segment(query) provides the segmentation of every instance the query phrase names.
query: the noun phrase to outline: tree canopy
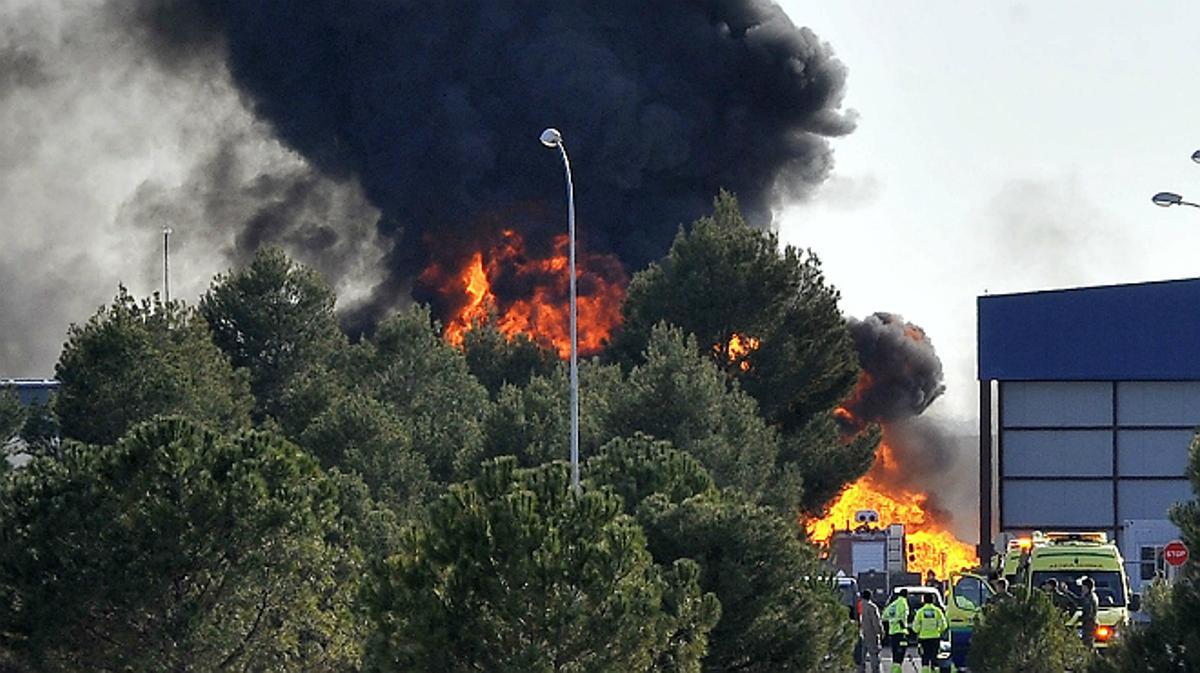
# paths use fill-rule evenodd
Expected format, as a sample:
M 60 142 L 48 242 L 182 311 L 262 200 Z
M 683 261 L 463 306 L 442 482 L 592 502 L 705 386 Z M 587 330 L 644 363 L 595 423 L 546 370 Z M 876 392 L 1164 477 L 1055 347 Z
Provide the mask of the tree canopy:
M 410 432 L 381 403 L 360 393 L 353 393 L 337 400 L 308 426 L 298 440 L 298 444 L 310 452 L 327 468 L 338 468 L 358 475 L 369 488 L 372 498 L 401 512 L 406 512 L 423 503 L 431 486 L 428 467 L 422 456 L 413 450 Z
M 483 451 L 483 425 L 491 404 L 488 392 L 471 374 L 462 352 L 445 342 L 427 307 L 413 305 L 382 323 L 369 343 L 364 343 L 354 357 L 351 377 L 362 390 L 381 401 L 409 432 L 414 450 L 424 458 L 434 479 L 443 483 L 465 478 L 475 473 Z
M 60 385 L 54 408 L 64 437 L 88 443 L 107 444 L 117 441 L 133 424 L 164 414 L 178 414 L 228 431 L 246 426 L 253 402 L 245 376 L 234 371 L 225 355 L 213 344 L 207 323 L 189 308 L 175 301 L 165 305 L 156 298 L 138 301 L 122 286 L 111 304 L 100 309 L 84 326 L 72 325 L 55 373 Z
M 722 614 L 713 631 L 702 669 L 710 672 L 745 671 L 753 672 L 838 670 L 846 667 L 857 633 L 848 620 L 813 552 L 799 538 L 796 523 L 781 516 L 772 508 L 754 504 L 736 489 L 716 490 L 710 477 L 693 457 L 641 434 L 631 439 L 615 439 L 587 464 L 589 478 L 622 494 L 626 511 L 636 515 L 646 533 L 649 548 L 657 564 L 666 565 L 683 558 L 695 560 L 701 568 L 699 587 L 718 596 Z
M 722 192 L 715 200 L 713 214 L 680 231 L 666 257 L 633 276 L 623 309 L 624 323 L 616 337 L 611 353 L 627 369 L 645 368 L 654 354 L 662 355 L 661 346 L 654 347 L 656 331 L 669 324 L 689 335 L 688 347 L 723 372 L 727 385 L 756 401 L 756 411 L 778 436 L 775 449 L 739 456 L 725 455 L 726 462 L 736 459 L 745 479 L 731 482 L 758 484 L 751 491 L 777 506 L 817 513 L 845 484 L 861 476 L 869 467 L 880 435 L 872 430 L 848 444 L 836 430 L 828 414 L 850 394 L 859 376 L 858 357 L 845 320 L 838 307 L 839 294 L 825 279 L 816 255 L 788 246 L 781 250 L 777 235 L 748 227 L 732 194 Z M 756 476 L 767 453 L 771 453 L 770 481 Z M 705 461 L 720 483 L 726 483 L 725 469 Z M 685 448 L 678 436 L 641 428 L 650 433 L 673 439 L 679 448 Z M 658 407 L 647 407 L 642 413 L 652 417 Z M 726 418 L 747 419 L 751 415 L 734 413 Z M 752 435 L 762 435 L 758 429 L 745 428 Z
M 135 427 L 117 444 L 101 447 L 73 445 L 59 458 L 41 457 L 6 477 L 0 496 L 0 650 L 26 670 L 71 670 L 280 671 L 300 668 L 334 670 L 355 666 L 360 650 L 359 623 L 349 611 L 357 573 L 346 570 L 358 563 L 348 547 L 329 543 L 338 531 L 338 499 L 335 489 L 314 461 L 295 447 L 270 435 L 251 432 L 227 439 L 181 418 L 165 418 Z
M 816 255 L 788 246 L 781 251 L 776 234 L 752 228 L 744 220 L 735 197 L 724 191 L 715 199 L 713 215 L 698 220 L 686 231 L 680 230 L 666 257 L 633 276 L 623 308 L 624 321 L 613 347 L 616 357 L 629 364 L 640 361 L 656 325 L 665 322 L 696 336 L 696 349 L 710 358 L 757 400 L 766 419 L 786 431 L 803 427 L 814 415 L 829 410 L 849 394 L 858 378 L 858 358 L 838 305 L 839 293 L 826 282 Z
M 293 377 L 328 360 L 345 342 L 334 311 L 335 295 L 318 273 L 294 262 L 278 249 L 268 248 L 260 251 L 247 268 L 217 276 L 199 304 L 199 310 L 211 328 L 213 341 L 227 355 L 234 366 L 248 370 L 251 388 L 255 398 L 255 416 L 257 420 L 281 414 L 281 398 Z
M 0 386 L 0 446 L 18 435 L 24 425 L 26 417 L 26 410 L 20 401 L 14 388 Z
M 844 443 L 830 412 L 858 374 L 842 318 L 814 255 L 780 247 L 774 235 L 747 227 L 732 196 L 721 194 L 714 213 L 680 234 L 666 259 L 634 278 L 626 324 L 612 351 L 580 363 L 583 492 L 571 490 L 565 464 L 569 431 L 567 371 L 553 352 L 484 323 L 467 332 L 462 348 L 448 345 L 429 308 L 415 304 L 390 315 L 354 344 L 337 328 L 333 293 L 318 276 L 276 251 L 262 251 L 248 267 L 216 277 L 198 309 L 133 298 L 125 290 L 84 325 L 72 327 L 57 370 L 63 387 L 47 408 L 23 411 L 0 394 L 0 435 L 17 431 L 37 449 L 31 463 L 0 475 L 0 669 L 32 670 L 623 671 L 822 671 L 846 669 L 854 631 L 796 521 L 797 507 L 814 511 L 871 463 L 877 434 Z
M 1074 627 L 1065 624 L 1062 614 L 1045 592 L 1037 589 L 1030 592 L 1019 590 L 1020 595 L 1015 599 L 992 602 L 985 606 L 976 623 L 967 660 L 971 669 L 983 673 L 1054 673 L 1083 670 L 1090 654 L 1082 643 Z
M 535 375 L 547 376 L 553 373 L 559 363 L 556 352 L 541 345 L 525 334 L 505 335 L 497 328 L 494 316 L 489 320 L 477 323 L 464 334 L 463 350 L 470 372 L 495 396 L 506 384 L 518 387 L 525 387 Z
M 571 492 L 567 467 L 561 461 L 530 470 L 518 469 L 513 458 L 488 463 L 476 480 L 454 486 L 430 508 L 428 517 L 405 534 L 399 553 L 389 559 L 371 584 L 368 601 L 376 633 L 371 642 L 371 664 L 377 670 L 525 671 L 695 671 L 720 608 L 715 598 L 698 590 L 696 564 L 685 559 L 665 569 L 653 564 L 638 524 L 622 512 L 620 498 L 602 491 Z
M 1171 519 L 1180 529 L 1182 539 L 1192 553 L 1175 582 L 1169 585 L 1165 581 L 1153 582 L 1144 602 L 1151 619 L 1149 624 L 1124 634 L 1111 655 L 1094 663 L 1092 673 L 1142 673 L 1160 673 L 1200 670 L 1200 620 L 1196 613 L 1196 606 L 1200 604 L 1200 565 L 1194 556 L 1200 548 L 1200 500 L 1195 499 L 1176 505 L 1171 512 Z M 1200 433 L 1193 438 L 1190 448 L 1187 474 L 1195 494 L 1200 498 Z

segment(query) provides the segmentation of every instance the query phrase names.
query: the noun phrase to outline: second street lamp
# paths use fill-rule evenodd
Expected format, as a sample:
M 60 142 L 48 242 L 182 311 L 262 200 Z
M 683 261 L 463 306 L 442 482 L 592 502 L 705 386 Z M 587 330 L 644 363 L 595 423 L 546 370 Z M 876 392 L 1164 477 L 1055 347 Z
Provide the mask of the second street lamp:
M 1182 205 L 1200 208 L 1200 204 L 1184 200 L 1180 194 L 1165 191 L 1156 193 L 1152 198 L 1152 202 L 1156 205 L 1162 207 L 1166 207 Z M 1191 158 L 1195 163 L 1200 163 L 1200 148 L 1192 153 Z
M 579 396 L 578 392 L 576 282 L 575 225 L 575 213 L 572 178 L 570 164 L 561 133 L 556 128 L 548 128 L 541 133 L 540 140 L 547 148 L 558 148 L 565 169 L 568 205 L 569 269 L 569 298 L 570 361 L 569 365 L 570 379 L 570 456 L 572 488 L 576 493 L 580 493 L 579 450 Z

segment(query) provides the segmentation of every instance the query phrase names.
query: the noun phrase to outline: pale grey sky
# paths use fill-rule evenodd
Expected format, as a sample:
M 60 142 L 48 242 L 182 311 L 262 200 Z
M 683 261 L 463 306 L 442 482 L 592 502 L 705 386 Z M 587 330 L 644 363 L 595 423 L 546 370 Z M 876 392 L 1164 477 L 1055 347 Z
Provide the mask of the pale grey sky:
M 849 69 L 847 106 L 860 112 L 858 131 L 834 142 L 837 163 L 833 177 L 811 202 L 786 209 L 778 220 L 784 241 L 816 250 L 830 279 L 842 291 L 844 310 L 857 317 L 881 310 L 900 313 L 927 330 L 946 367 L 948 393 L 930 412 L 962 420 L 976 418 L 974 303 L 976 295 L 1057 287 L 1200 276 L 1200 211 L 1186 208 L 1160 209 L 1149 203 L 1153 192 L 1167 190 L 1200 197 L 1200 167 L 1188 158 L 1200 145 L 1200 39 L 1200 2 L 1055 2 L 1015 3 L 909 2 L 804 2 L 785 0 L 781 3 L 798 25 L 808 26 L 829 43 Z

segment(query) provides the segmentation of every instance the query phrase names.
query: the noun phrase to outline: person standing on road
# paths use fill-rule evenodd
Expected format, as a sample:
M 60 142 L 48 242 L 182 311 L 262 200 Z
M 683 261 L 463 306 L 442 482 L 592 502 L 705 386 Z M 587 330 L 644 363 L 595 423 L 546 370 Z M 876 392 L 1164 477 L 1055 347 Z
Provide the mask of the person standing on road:
M 1081 581 L 1083 592 L 1080 598 L 1080 605 L 1081 613 L 1080 622 L 1082 633 L 1082 638 L 1084 645 L 1090 648 L 1094 645 L 1095 632 L 1097 627 L 1098 603 L 1098 598 L 1094 590 L 1094 579 L 1085 576 Z
M 882 619 L 887 622 L 888 638 L 892 656 L 891 673 L 901 673 L 903 660 L 907 649 L 907 635 L 909 624 L 909 616 L 908 593 L 906 589 L 900 589 L 894 599 L 886 607 L 882 615 Z
M 948 627 L 948 622 L 943 610 L 934 603 L 934 595 L 927 594 L 923 597 L 924 605 L 916 611 L 913 621 L 913 630 L 917 633 L 918 644 L 921 660 L 921 673 L 932 673 L 937 665 L 937 661 L 942 635 Z
M 862 645 L 862 662 L 859 669 L 860 673 L 881 673 L 881 664 L 880 653 L 882 648 L 883 626 L 878 606 L 871 600 L 872 594 L 870 590 L 862 590 L 861 595 L 861 611 L 859 617 L 859 628 Z

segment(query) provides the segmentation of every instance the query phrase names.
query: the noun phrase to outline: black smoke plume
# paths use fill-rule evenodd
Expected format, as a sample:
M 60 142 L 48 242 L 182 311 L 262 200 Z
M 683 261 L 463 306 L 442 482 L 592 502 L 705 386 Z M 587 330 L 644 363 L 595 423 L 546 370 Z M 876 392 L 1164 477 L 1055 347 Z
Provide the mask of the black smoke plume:
M 844 405 L 855 423 L 863 425 L 874 422 L 888 423 L 919 415 L 944 392 L 942 364 L 924 330 L 895 314 L 878 312 L 862 320 L 850 319 L 849 326 L 863 372 L 853 396 Z
M 249 106 L 280 138 L 327 177 L 358 179 L 370 203 L 381 211 L 380 232 L 392 242 L 387 277 L 377 284 L 369 314 L 389 308 L 431 262 L 449 266 L 476 248 L 492 215 L 509 209 L 546 214 L 519 223 L 532 249 L 550 246 L 550 235 L 562 229 L 563 180 L 558 155 L 537 143 L 543 127 L 562 129 L 575 171 L 581 242 L 591 251 L 615 254 L 631 270 L 663 254 L 678 227 L 706 211 L 719 188 L 734 190 L 754 223 L 768 227 L 772 209 L 784 200 L 805 195 L 826 177 L 832 164 L 828 138 L 852 131 L 854 114 L 840 110 L 846 70 L 811 30 L 796 27 L 779 6 L 766 0 L 698 0 L 674 2 L 564 0 L 421 2 L 396 0 L 141 0 L 112 4 L 112 11 L 141 34 L 140 39 L 164 67 L 185 71 L 194 56 L 223 58 Z M 240 239 L 270 243 L 271 231 L 245 231 Z
M 880 451 L 888 454 L 876 459 L 867 477 L 892 493 L 924 494 L 926 512 L 936 521 L 951 528 L 962 539 L 970 539 L 977 528 L 969 513 L 975 509 L 977 493 L 973 477 L 976 467 L 969 459 L 973 440 L 968 431 L 923 414 L 944 391 L 942 364 L 930 339 L 922 328 L 895 314 L 880 312 L 861 320 L 851 319 L 849 325 L 863 371 L 852 397 L 843 404 L 844 413 L 839 415 L 843 433 L 850 437 L 872 423 L 878 423 L 884 431 Z

